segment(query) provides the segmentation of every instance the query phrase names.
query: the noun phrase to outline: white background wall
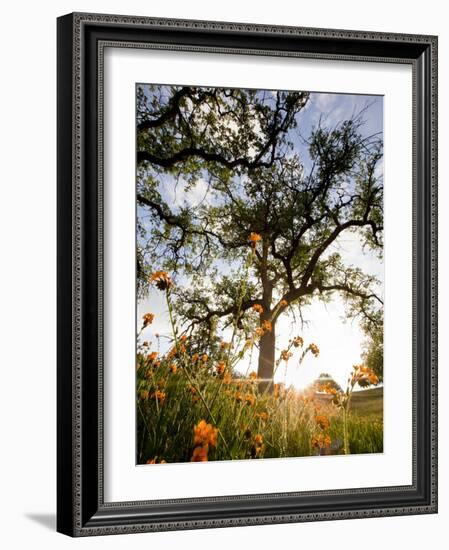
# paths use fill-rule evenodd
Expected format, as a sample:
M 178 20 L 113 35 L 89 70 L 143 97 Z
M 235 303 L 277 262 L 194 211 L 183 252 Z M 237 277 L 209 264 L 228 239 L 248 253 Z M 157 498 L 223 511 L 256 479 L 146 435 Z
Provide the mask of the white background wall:
M 439 34 L 440 65 L 440 384 L 442 397 L 449 382 L 447 349 L 445 339 L 448 328 L 446 313 L 449 306 L 447 285 L 449 261 L 447 241 L 449 219 L 444 209 L 449 200 L 446 154 L 449 142 L 445 124 L 448 120 L 449 74 L 448 66 L 449 38 L 444 2 L 411 0 L 403 3 L 381 0 L 374 2 L 323 0 L 309 3 L 286 0 L 229 0 L 218 2 L 172 0 L 165 2 L 98 0 L 87 2 L 62 0 L 58 2 L 9 2 L 2 6 L 0 113 L 0 186 L 0 348 L 1 366 L 0 389 L 0 541 L 3 548 L 97 548 L 144 547 L 184 548 L 271 548 L 275 546 L 354 549 L 389 548 L 399 543 L 402 549 L 418 549 L 446 539 L 449 511 L 448 454 L 447 422 L 449 407 L 447 398 L 440 399 L 440 515 L 406 517 L 152 534 L 73 540 L 55 533 L 55 449 L 56 407 L 55 342 L 56 320 L 55 279 L 56 169 L 56 16 L 73 11 L 86 11 L 183 18 L 191 18 L 397 32 Z

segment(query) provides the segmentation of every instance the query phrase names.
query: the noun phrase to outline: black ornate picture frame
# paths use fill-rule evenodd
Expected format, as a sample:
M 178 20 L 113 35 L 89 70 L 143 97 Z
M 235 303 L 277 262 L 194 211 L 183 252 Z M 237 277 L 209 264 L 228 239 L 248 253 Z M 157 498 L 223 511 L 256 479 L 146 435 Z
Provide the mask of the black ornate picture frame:
M 58 18 L 58 330 L 58 466 L 57 531 L 72 536 L 83 536 L 169 530 L 203 528 L 431 513 L 437 513 L 437 37 L 431 36 L 272 26 L 75 13 Z M 127 48 L 154 48 L 263 56 L 288 56 L 411 65 L 413 73 L 413 155 L 411 159 L 413 175 L 413 363 L 413 480 L 412 485 L 301 492 L 265 493 L 222 497 L 186 498 L 156 501 L 150 493 L 144 502 L 104 502 L 103 455 L 103 113 L 103 58 L 105 45 Z

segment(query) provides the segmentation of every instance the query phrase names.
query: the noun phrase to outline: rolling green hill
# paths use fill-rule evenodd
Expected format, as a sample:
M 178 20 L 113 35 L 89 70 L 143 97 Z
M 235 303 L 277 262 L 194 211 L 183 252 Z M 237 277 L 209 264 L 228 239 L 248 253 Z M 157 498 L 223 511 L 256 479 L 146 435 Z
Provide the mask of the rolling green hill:
M 383 417 L 383 387 L 377 387 L 355 392 L 351 396 L 350 408 L 351 412 L 360 416 L 369 416 L 373 415 Z M 317 394 L 316 397 L 324 402 L 332 399 L 331 395 L 321 394 Z

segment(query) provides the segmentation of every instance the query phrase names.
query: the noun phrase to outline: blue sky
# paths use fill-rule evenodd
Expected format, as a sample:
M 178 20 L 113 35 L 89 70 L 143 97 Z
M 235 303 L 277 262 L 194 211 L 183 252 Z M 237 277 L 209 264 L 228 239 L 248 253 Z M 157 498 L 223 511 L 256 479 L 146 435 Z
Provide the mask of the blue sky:
M 359 363 L 363 336 L 356 321 L 344 322 L 345 306 L 340 298 L 336 297 L 331 303 L 326 304 L 316 301 L 302 310 L 306 323 L 303 327 L 293 316 L 285 314 L 279 319 L 277 326 L 277 349 L 281 350 L 285 347 L 289 338 L 298 334 L 303 336 L 306 343 L 314 342 L 320 347 L 320 354 L 318 358 L 307 356 L 303 364 L 297 368 L 292 367 L 296 362 L 292 361 L 287 372 L 279 372 L 277 379 L 300 388 L 310 383 L 323 371 L 332 375 L 343 387 L 353 364 Z M 298 117 L 298 132 L 292 141 L 307 171 L 309 163 L 306 146 L 302 138 L 307 138 L 313 127 L 317 125 L 320 119 L 323 125 L 331 127 L 363 110 L 364 123 L 360 131 L 366 137 L 383 131 L 383 97 L 376 96 L 323 93 L 313 92 L 306 106 Z M 143 339 L 153 341 L 153 350 L 160 341 L 160 351 L 164 352 L 169 341 L 170 331 L 166 309 L 162 294 L 152 289 L 147 298 L 137 304 L 137 322 L 139 326 L 143 314 L 151 310 L 156 316 L 153 325 L 144 331 Z M 383 264 L 374 253 L 362 248 L 359 236 L 355 233 L 343 234 L 334 245 L 347 264 L 362 268 L 365 272 L 376 276 L 383 282 Z M 175 190 L 174 181 L 164 176 L 160 181 L 160 191 L 167 203 L 173 205 L 187 205 L 193 208 L 204 199 L 208 187 L 199 182 L 196 187 L 188 193 L 184 193 L 182 186 L 178 185 Z M 257 370 L 257 354 L 255 352 L 250 365 L 248 356 L 242 364 L 242 370 Z M 140 221 L 150 220 L 139 207 L 138 214 Z M 154 336 L 155 332 L 163 336 L 158 341 Z

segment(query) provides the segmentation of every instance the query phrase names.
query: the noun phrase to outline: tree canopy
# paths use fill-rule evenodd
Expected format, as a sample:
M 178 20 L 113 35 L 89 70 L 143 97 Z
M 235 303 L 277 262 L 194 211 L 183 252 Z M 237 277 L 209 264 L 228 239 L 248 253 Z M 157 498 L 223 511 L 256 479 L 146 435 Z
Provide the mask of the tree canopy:
M 383 322 L 382 318 L 379 318 L 379 322 L 370 324 L 366 329 L 366 339 L 364 344 L 363 359 L 365 363 L 378 377 L 381 382 L 383 381 L 383 347 L 384 343 L 383 338 Z

